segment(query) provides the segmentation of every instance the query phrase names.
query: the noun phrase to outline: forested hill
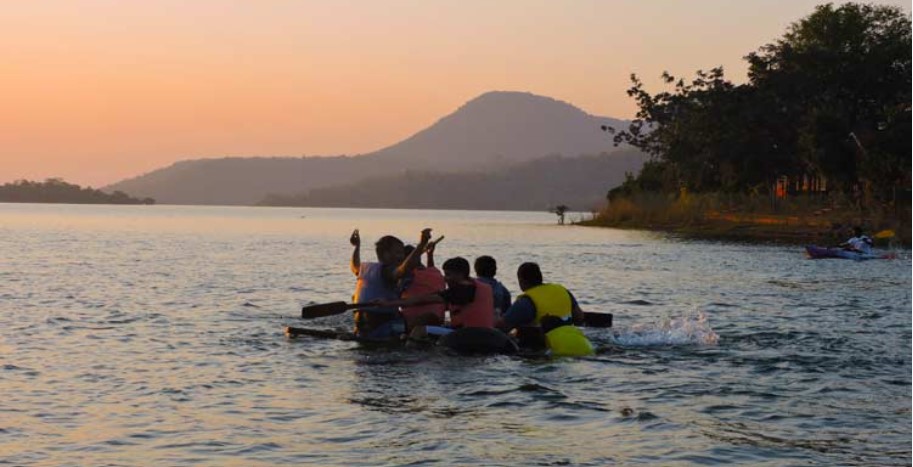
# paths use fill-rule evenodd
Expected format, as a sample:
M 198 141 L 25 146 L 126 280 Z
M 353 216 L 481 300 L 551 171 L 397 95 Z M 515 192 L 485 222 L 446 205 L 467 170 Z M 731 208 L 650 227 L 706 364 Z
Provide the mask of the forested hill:
M 91 188 L 84 188 L 74 184 L 67 183 L 59 179 L 49 179 L 43 182 L 35 182 L 23 180 L 0 185 L 0 202 L 43 203 L 96 204 L 155 204 L 155 200 L 150 198 L 141 199 L 133 198 L 122 192 L 116 191 L 110 194 Z
M 479 172 L 492 171 L 552 155 L 572 157 L 618 151 L 600 127 L 604 125 L 623 127 L 629 122 L 591 115 L 569 104 L 543 96 L 517 92 L 490 92 L 477 97 L 432 125 L 401 142 L 375 152 L 359 156 L 315 157 L 255 157 L 188 160 L 108 186 L 105 190 L 119 190 L 137 196 L 154 197 L 159 203 L 180 204 L 254 204 L 269 194 L 294 195 L 316 189 L 353 184 L 369 177 L 396 176 L 408 170 L 443 172 Z M 603 192 L 611 187 L 607 180 L 592 180 L 601 185 Z
M 570 157 L 599 154 L 613 149 L 608 138 L 599 128 L 603 125 L 616 128 L 628 127 L 628 121 L 591 115 L 568 103 L 548 97 L 521 92 L 496 91 L 483 94 L 465 104 L 433 125 L 398 143 L 368 155 L 406 168 L 442 171 L 461 171 L 493 168 L 529 161 L 550 155 Z
M 490 172 L 448 173 L 421 171 L 410 171 L 401 175 L 370 178 L 360 182 L 313 190 L 294 196 L 271 195 L 261 201 L 260 205 L 326 207 L 401 208 L 514 210 L 546 210 L 562 204 L 579 211 L 591 210 L 604 202 L 607 189 L 623 182 L 626 171 L 636 173 L 645 161 L 645 154 L 630 150 L 610 155 L 586 156 L 572 158 L 553 156 Z

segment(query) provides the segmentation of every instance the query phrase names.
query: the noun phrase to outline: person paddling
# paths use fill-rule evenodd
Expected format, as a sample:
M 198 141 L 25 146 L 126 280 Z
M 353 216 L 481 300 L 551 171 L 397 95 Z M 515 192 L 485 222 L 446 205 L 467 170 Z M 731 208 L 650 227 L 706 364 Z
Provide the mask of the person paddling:
M 583 313 L 573 295 L 564 287 L 558 284 L 544 283 L 541 271 L 537 263 L 522 263 L 517 272 L 519 286 L 523 292 L 506 312 L 498 325 L 505 330 L 517 329 L 526 326 L 539 327 L 544 334 L 544 344 L 553 356 L 582 356 L 594 354 L 593 346 L 580 330 L 575 325 L 583 322 Z
M 431 229 L 423 229 L 418 246 L 407 258 L 405 254 L 403 242 L 396 237 L 387 235 L 378 240 L 374 247 L 379 262 L 361 262 L 360 257 L 361 240 L 359 232 L 356 228 L 349 239 L 354 248 L 350 263 L 350 269 L 358 278 L 353 298 L 353 303 L 365 303 L 380 300 L 398 299 L 396 284 L 409 271 L 415 267 L 421 253 L 427 246 L 431 233 Z M 395 306 L 362 308 L 355 311 L 355 339 L 367 341 L 387 341 L 400 338 L 405 331 L 405 323 Z
M 838 245 L 848 251 L 852 251 L 864 254 L 871 254 L 872 252 L 873 241 L 871 237 L 864 235 L 862 228 L 858 226 L 853 227 L 854 236 L 845 242 Z

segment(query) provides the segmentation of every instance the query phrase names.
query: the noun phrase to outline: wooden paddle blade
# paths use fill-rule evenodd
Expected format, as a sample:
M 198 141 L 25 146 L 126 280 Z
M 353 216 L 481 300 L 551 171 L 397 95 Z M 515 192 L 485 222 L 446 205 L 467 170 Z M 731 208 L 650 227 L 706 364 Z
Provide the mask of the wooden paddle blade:
M 341 301 L 331 303 L 303 306 L 301 315 L 302 319 L 310 319 L 336 315 L 341 314 L 349 310 L 354 308 L 354 306 Z
M 586 327 L 601 328 L 611 328 L 613 321 L 613 315 L 610 313 L 588 312 L 584 312 L 584 324 Z
M 301 336 L 306 336 L 326 339 L 343 340 L 354 340 L 354 335 L 349 332 L 343 332 L 326 329 L 314 329 L 288 326 L 284 329 L 286 336 L 293 338 Z

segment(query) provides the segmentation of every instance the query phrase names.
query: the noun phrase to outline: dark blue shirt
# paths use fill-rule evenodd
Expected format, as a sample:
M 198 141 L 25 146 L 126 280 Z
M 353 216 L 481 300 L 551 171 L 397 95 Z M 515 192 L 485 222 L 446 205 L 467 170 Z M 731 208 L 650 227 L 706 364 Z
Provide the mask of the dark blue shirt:
M 520 296 L 510 307 L 507 312 L 503 315 L 503 319 L 506 325 L 510 328 L 514 328 L 520 326 L 532 324 L 536 317 L 536 309 L 532 300 L 526 296 Z M 579 306 L 573 294 L 569 293 L 572 305 L 572 309 Z
M 499 309 L 501 314 L 505 313 L 511 306 L 511 295 L 504 285 L 494 278 L 482 277 L 481 276 L 476 279 L 492 287 L 494 302 L 494 308 Z

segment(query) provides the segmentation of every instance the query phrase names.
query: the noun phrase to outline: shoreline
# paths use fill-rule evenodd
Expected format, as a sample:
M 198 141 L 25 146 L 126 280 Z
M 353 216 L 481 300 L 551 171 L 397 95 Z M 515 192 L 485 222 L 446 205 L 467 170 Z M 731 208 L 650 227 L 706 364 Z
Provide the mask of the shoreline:
M 707 240 L 718 240 L 749 243 L 765 243 L 803 246 L 808 245 L 833 246 L 845 241 L 849 236 L 821 223 L 789 223 L 796 219 L 785 216 L 774 218 L 770 216 L 750 216 L 737 218 L 717 216 L 700 221 L 686 222 L 647 222 L 631 220 L 620 222 L 611 222 L 597 217 L 572 224 L 589 227 L 614 228 L 626 230 L 641 230 L 664 233 L 685 238 Z M 901 247 L 910 248 L 910 230 L 883 228 L 868 233 L 875 240 L 875 248 L 881 249 Z M 876 238 L 875 233 L 885 230 L 893 230 L 896 235 L 891 238 Z

